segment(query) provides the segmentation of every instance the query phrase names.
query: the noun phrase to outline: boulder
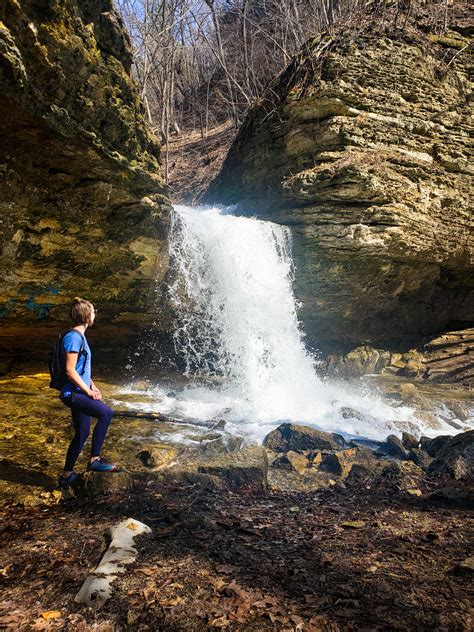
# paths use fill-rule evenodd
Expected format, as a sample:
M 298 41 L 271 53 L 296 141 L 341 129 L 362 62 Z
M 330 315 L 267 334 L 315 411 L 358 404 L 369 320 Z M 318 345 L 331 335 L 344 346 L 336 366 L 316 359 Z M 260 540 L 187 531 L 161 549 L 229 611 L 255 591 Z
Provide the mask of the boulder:
M 311 464 L 308 458 L 308 456 L 294 451 L 289 451 L 278 456 L 272 463 L 272 467 L 277 469 L 293 471 L 302 474 L 306 473 Z
M 276 457 L 271 463 L 271 467 L 279 470 L 294 471 L 293 466 L 286 453 L 283 453 Z
M 174 448 L 167 446 L 163 447 L 151 446 L 140 451 L 137 456 L 145 467 L 156 470 L 160 469 L 169 465 L 177 457 L 178 453 Z
M 228 453 L 236 451 L 241 448 L 243 441 L 243 437 L 218 435 L 218 437 L 210 440 L 202 440 L 198 448 L 198 453 L 204 456 L 209 456 Z
M 375 479 L 374 484 L 379 487 L 406 491 L 416 489 L 418 489 L 420 481 L 424 478 L 424 471 L 411 461 L 394 461 L 385 466 Z
M 238 451 L 222 455 L 204 464 L 198 466 L 198 472 L 218 477 L 224 480 L 231 487 L 250 487 L 258 489 L 267 489 L 268 462 L 268 458 L 264 448 L 253 446 L 249 446 Z
M 346 485 L 351 486 L 365 486 L 373 480 L 374 476 L 374 472 L 373 468 L 370 468 L 360 464 L 353 464 L 345 481 Z
M 450 486 L 446 486 L 437 489 L 427 496 L 426 500 L 431 501 L 437 504 L 444 504 L 459 507 L 465 507 L 470 509 L 474 509 L 474 494 L 472 487 L 468 489 Z
M 419 467 L 425 471 L 427 470 L 433 460 L 433 458 L 428 455 L 425 451 L 418 448 L 413 448 L 408 455 L 408 459 L 414 463 Z
M 414 449 L 418 448 L 419 441 L 418 440 L 413 434 L 404 431 L 402 434 L 402 438 L 401 442 L 403 447 L 408 450 Z
M 120 471 L 111 473 L 87 472 L 83 475 L 82 484 L 78 485 L 77 489 L 79 494 L 85 494 L 86 496 L 93 497 L 109 493 L 138 489 L 145 484 L 143 474 L 139 472 Z
M 263 446 L 276 452 L 285 452 L 292 451 L 303 452 L 309 450 L 337 450 L 345 446 L 344 438 L 339 435 L 318 430 L 306 426 L 288 423 L 284 423 L 279 426 L 268 434 L 263 441 Z
M 468 420 L 470 415 L 469 412 L 469 408 L 465 402 L 459 401 L 454 401 L 447 404 L 448 408 L 455 414 L 458 419 L 464 422 Z
M 396 435 L 389 435 L 384 443 L 382 441 L 375 453 L 378 456 L 388 456 L 400 459 L 401 460 L 406 460 L 408 454 L 400 440 Z
M 467 432 L 461 433 L 447 441 L 439 451 L 437 451 L 435 460 L 429 465 L 428 472 L 430 475 L 439 476 L 448 475 L 457 480 L 463 480 L 470 481 L 474 480 L 474 430 Z
M 362 465 L 370 470 L 375 466 L 376 460 L 372 451 L 368 448 L 361 447 L 342 450 L 324 456 L 319 467 L 320 470 L 345 478 L 349 475 L 351 469 L 354 464 Z
M 433 458 L 437 456 L 438 452 L 454 437 L 451 435 L 441 435 L 434 438 L 420 437 L 420 448 L 424 450 L 427 454 Z

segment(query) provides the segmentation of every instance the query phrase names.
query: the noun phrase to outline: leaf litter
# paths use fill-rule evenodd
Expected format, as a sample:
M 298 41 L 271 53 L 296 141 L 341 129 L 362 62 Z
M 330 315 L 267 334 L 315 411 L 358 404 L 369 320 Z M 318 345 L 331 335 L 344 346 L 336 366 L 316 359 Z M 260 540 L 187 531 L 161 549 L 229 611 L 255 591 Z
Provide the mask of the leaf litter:
M 316 492 L 308 494 L 217 490 L 200 483 L 170 482 L 135 492 L 114 493 L 96 500 L 74 499 L 59 505 L 33 508 L 5 507 L 1 538 L 9 544 L 2 552 L 0 562 L 5 599 L 0 606 L 0 626 L 7 630 L 99 630 L 103 632 L 125 630 L 209 630 L 341 632 L 356 630 L 450 630 L 464 632 L 473 629 L 471 568 L 463 562 L 473 556 L 473 514 L 467 509 L 428 505 L 419 498 L 400 493 L 389 497 L 364 489 Z M 96 566 L 106 548 L 104 532 L 126 516 L 133 516 L 151 526 L 152 534 L 137 537 L 138 559 L 114 584 L 112 598 L 98 611 L 73 603 L 74 596 L 89 572 Z

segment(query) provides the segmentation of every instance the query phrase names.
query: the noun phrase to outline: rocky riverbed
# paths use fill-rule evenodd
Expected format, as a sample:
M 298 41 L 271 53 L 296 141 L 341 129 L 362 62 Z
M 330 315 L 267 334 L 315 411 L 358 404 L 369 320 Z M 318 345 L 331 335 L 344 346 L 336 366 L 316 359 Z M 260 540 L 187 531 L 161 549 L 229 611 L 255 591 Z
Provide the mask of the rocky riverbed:
M 0 620 L 5 629 L 144 630 L 330 630 L 379 629 L 472 630 L 472 521 L 473 433 L 453 430 L 453 438 L 418 439 L 405 432 L 401 442 L 396 436 L 369 448 L 363 441 L 349 443 L 338 435 L 292 424 L 282 424 L 268 435 L 263 446 L 241 444 L 240 438 L 225 433 L 225 425 L 215 420 L 194 427 L 194 438 L 180 445 L 175 439 L 181 425 L 162 415 L 134 416 L 126 406 L 119 407 L 107 444 L 107 456 L 121 463 L 125 470 L 115 475 L 84 475 L 75 491 L 62 494 L 54 488 L 71 432 L 66 409 L 55 398 L 43 373 L 6 378 L 1 382 L 3 451 L 1 464 L 4 524 L 3 537 L 9 539 L 0 562 L 7 589 Z M 99 611 L 74 603 L 74 596 L 107 547 L 104 532 L 123 518 L 136 518 L 153 528 L 151 534 L 138 539 L 139 557 L 113 585 L 113 596 Z M 111 380 L 100 385 L 108 401 L 119 397 L 120 388 Z

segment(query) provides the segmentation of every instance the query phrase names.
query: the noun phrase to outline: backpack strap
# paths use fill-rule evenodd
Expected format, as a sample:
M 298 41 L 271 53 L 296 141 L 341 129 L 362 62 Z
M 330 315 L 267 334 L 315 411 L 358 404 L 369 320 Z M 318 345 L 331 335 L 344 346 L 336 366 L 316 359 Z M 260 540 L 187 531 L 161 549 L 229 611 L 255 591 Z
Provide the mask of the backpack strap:
M 81 337 L 82 341 L 81 348 L 78 354 L 77 360 L 76 363 L 76 367 L 82 353 L 86 352 L 85 351 L 85 337 L 83 334 L 76 330 L 72 328 L 68 331 L 78 334 Z

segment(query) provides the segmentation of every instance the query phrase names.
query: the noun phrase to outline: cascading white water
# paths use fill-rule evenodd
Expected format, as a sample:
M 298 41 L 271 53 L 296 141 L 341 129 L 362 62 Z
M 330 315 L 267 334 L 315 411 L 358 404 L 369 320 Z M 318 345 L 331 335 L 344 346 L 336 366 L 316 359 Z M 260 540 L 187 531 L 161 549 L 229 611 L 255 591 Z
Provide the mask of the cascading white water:
M 292 266 L 289 229 L 270 223 L 231 215 L 214 208 L 200 209 L 178 206 L 174 217 L 170 242 L 170 255 L 177 268 L 178 275 L 172 293 L 177 310 L 176 347 L 185 359 L 188 373 L 195 369 L 205 374 L 222 376 L 227 384 L 239 388 L 243 399 L 251 406 L 253 414 L 259 419 L 292 418 L 295 414 L 306 419 L 314 416 L 314 408 L 308 400 L 308 393 L 321 400 L 327 393 L 314 371 L 314 362 L 304 348 L 297 318 L 296 303 L 292 289 Z
M 170 394 L 159 384 L 153 391 L 160 411 L 178 416 L 201 419 L 224 418 L 227 422 L 226 428 L 260 441 L 269 430 L 284 421 L 300 422 L 346 435 L 382 439 L 392 432 L 398 433 L 403 429 L 431 435 L 452 430 L 441 425 L 435 430 L 413 417 L 413 410 L 405 406 L 392 408 L 379 397 L 341 383 L 320 380 L 315 371 L 315 360 L 306 350 L 297 315 L 297 303 L 292 290 L 293 272 L 291 253 L 291 235 L 289 229 L 272 223 L 233 215 L 231 208 L 175 206 L 170 235 L 170 259 L 176 278 L 169 291 L 177 314 L 175 337 L 176 352 L 183 358 L 187 376 L 216 377 L 209 387 L 197 382 Z

